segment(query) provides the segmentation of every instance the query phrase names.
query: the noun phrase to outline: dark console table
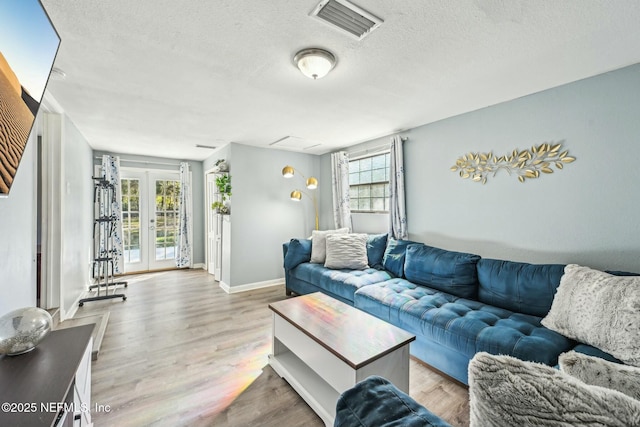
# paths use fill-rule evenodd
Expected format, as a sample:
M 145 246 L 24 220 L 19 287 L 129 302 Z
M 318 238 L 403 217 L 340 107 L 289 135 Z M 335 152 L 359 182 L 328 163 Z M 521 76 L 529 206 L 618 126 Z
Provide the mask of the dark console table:
M 0 356 L 0 403 L 3 407 L 0 411 L 0 426 L 7 426 L 83 426 L 91 423 L 90 393 L 91 347 L 93 325 L 85 325 L 77 327 L 53 331 L 31 352 L 16 356 Z

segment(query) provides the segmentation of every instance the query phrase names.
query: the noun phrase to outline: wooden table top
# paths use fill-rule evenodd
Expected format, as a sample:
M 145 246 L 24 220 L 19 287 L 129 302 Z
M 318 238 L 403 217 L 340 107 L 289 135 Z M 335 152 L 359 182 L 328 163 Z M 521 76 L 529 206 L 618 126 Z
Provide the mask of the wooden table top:
M 95 325 L 94 324 L 52 331 L 35 349 L 27 353 L 15 356 L 0 356 L 0 403 L 7 404 L 9 410 L 0 412 L 0 426 L 53 426 L 58 413 L 55 403 L 63 402 L 73 383 L 75 375 L 85 351 Z
M 270 304 L 269 308 L 354 369 L 358 369 L 399 348 L 416 339 L 414 335 L 371 315 L 317 291 L 316 293 L 296 297 Z

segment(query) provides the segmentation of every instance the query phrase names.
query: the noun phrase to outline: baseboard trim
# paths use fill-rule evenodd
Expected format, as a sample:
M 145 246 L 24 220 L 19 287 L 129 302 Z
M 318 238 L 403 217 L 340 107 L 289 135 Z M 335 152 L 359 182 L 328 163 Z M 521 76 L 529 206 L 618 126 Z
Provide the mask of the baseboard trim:
M 206 269 L 206 265 L 203 263 L 196 263 L 190 268 L 195 269 Z
M 242 285 L 234 286 L 230 286 L 224 282 L 220 280 L 220 286 L 226 293 L 230 294 L 244 292 L 264 288 L 282 285 L 286 282 L 284 278 L 275 279 L 266 281 L 256 282 Z
M 60 314 L 60 322 L 70 319 L 74 317 L 79 307 L 79 303 L 81 299 L 85 297 L 88 292 L 84 291 L 79 294 L 71 306 L 68 311 L 63 308 L 65 307 L 60 307 L 59 316 Z

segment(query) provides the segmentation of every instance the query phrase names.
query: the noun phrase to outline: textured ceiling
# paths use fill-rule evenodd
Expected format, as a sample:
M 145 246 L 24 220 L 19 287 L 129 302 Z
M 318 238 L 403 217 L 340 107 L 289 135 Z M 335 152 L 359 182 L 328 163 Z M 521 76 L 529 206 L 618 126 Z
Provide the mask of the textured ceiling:
M 212 151 L 194 145 L 221 145 L 230 141 L 264 147 L 289 136 L 286 141 L 300 141 L 306 152 L 319 154 L 640 62 L 640 2 L 633 0 L 358 0 L 354 2 L 385 21 L 380 27 L 360 42 L 308 16 L 320 0 L 135 0 L 42 0 L 63 41 L 55 64 L 67 74 L 66 80 L 51 79 L 48 88 L 95 150 L 197 160 L 207 158 Z M 313 81 L 300 74 L 291 59 L 300 48 L 323 47 L 338 57 L 337 67 L 324 79 Z

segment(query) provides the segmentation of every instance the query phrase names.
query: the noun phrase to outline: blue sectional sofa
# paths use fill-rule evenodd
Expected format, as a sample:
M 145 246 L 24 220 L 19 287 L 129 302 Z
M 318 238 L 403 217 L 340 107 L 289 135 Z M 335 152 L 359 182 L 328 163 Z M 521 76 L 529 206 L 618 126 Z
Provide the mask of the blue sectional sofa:
M 286 292 L 300 295 L 320 291 L 417 335 L 411 346 L 412 355 L 455 379 L 468 385 L 468 363 L 477 352 L 508 355 L 521 359 L 555 366 L 559 355 L 572 349 L 616 361 L 612 356 L 590 346 L 582 345 L 542 326 L 540 322 L 548 312 L 565 267 L 560 264 L 548 264 L 540 265 L 484 258 L 473 254 L 450 251 L 407 240 L 387 239 L 386 235 L 370 235 L 367 250 L 370 268 L 363 270 L 332 270 L 321 264 L 310 263 L 311 239 L 293 239 L 283 245 Z

